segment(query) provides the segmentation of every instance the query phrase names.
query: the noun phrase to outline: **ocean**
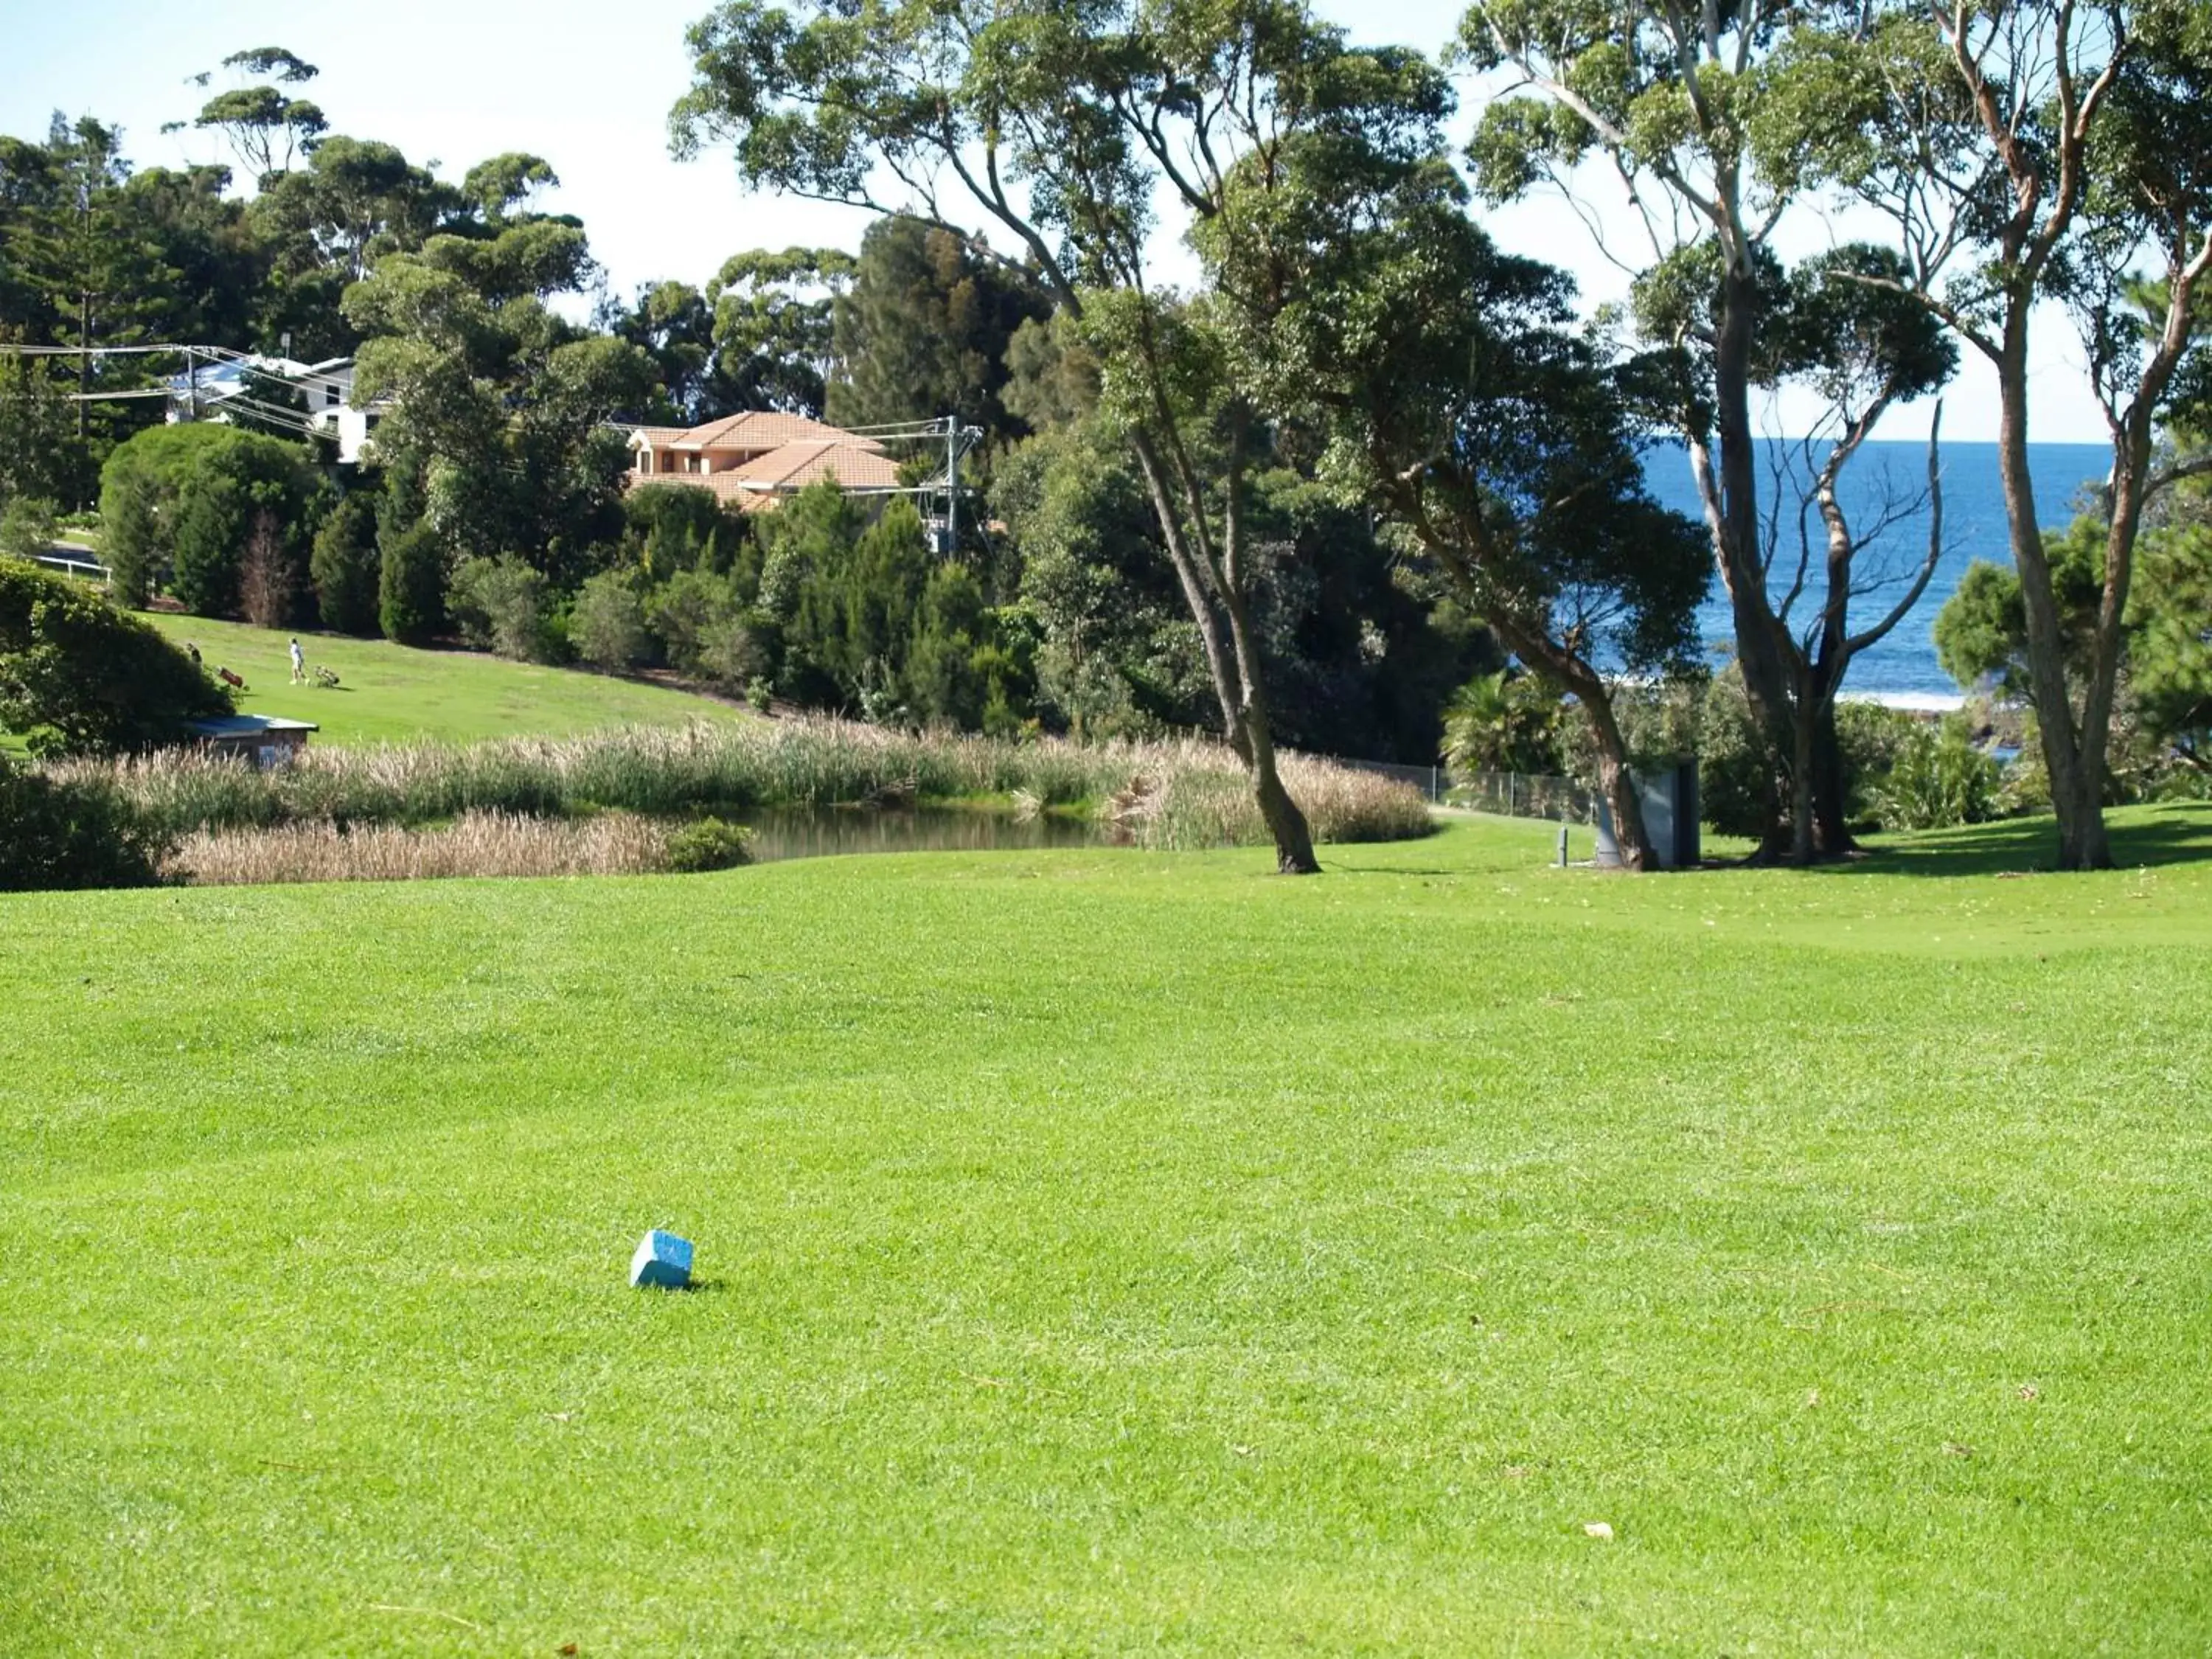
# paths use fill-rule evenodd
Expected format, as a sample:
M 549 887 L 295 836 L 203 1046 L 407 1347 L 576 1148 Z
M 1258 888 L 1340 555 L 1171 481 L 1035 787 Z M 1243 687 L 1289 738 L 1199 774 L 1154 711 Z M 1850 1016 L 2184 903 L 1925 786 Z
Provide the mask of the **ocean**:
M 1996 444 L 1947 442 L 1942 446 L 1943 550 L 1937 571 L 1917 605 L 1884 640 L 1854 659 L 1844 684 L 1844 696 L 1933 706 L 1954 702 L 1960 690 L 1939 665 L 1932 635 L 1935 619 L 1973 559 L 2012 566 Z M 1857 558 L 1863 578 L 1893 572 L 1896 580 L 1852 601 L 1851 626 L 1867 627 L 1893 605 L 1925 555 L 1928 539 L 1925 444 L 1903 441 L 1869 442 L 1844 473 L 1840 496 L 1856 527 L 1881 517 L 1886 499 L 1914 505 Z M 2103 445 L 2038 444 L 2029 451 L 2039 514 L 2047 527 L 2069 522 L 2077 493 L 2107 476 L 2112 452 Z M 1653 449 L 1645 461 L 1649 486 L 1660 501 L 1702 523 L 1702 514 L 1686 453 L 1679 445 Z M 1728 602 L 1717 578 L 1700 617 L 1700 630 L 1710 644 L 1730 652 L 1734 630 Z M 1819 587 L 1822 543 L 1817 515 L 1808 510 L 1805 527 L 1814 549 L 1807 592 L 1790 613 L 1801 633 L 1825 596 Z M 1771 478 L 1772 466 L 1794 459 L 1804 476 L 1796 445 L 1765 440 L 1761 477 Z M 1795 524 L 1786 523 L 1774 570 L 1794 574 L 1798 544 Z M 1778 592 L 1788 591 L 1788 574 L 1771 584 Z

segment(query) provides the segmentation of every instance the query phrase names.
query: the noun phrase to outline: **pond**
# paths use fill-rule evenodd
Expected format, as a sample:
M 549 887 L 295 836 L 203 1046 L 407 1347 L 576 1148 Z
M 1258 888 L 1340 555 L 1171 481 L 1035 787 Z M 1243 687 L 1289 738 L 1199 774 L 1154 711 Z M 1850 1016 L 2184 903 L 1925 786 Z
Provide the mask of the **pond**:
M 868 853 L 1020 850 L 1103 845 L 1104 838 L 1098 827 L 1089 822 L 1048 813 L 1022 819 L 1009 812 L 957 808 L 764 808 L 744 819 L 755 834 L 749 849 L 754 862 Z

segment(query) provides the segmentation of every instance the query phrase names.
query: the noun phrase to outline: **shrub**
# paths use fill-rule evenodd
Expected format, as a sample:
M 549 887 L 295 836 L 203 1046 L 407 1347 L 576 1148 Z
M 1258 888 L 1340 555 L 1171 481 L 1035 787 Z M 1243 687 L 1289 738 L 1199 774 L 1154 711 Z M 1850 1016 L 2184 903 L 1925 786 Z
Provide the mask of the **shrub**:
M 729 572 L 752 546 L 748 520 L 734 507 L 726 506 L 711 493 L 687 484 L 649 483 L 632 488 L 623 498 L 625 553 L 650 583 L 663 583 L 679 572 L 700 568 L 715 574 Z
M 628 572 L 606 571 L 586 580 L 577 596 L 569 624 L 570 638 L 577 655 L 584 660 L 609 670 L 628 669 L 646 660 L 652 648 L 643 606 Z
M 52 501 L 18 495 L 7 501 L 0 511 L 0 553 L 29 560 L 46 552 L 56 538 L 58 526 L 58 508 Z
M 160 486 L 150 471 L 143 469 L 125 469 L 109 472 L 101 491 L 102 558 L 110 572 L 110 591 L 118 604 L 143 610 L 161 575 L 158 516 Z
M 979 658 L 984 651 L 988 629 L 981 588 L 964 565 L 951 562 L 935 566 L 927 579 L 905 653 L 905 678 L 909 704 L 922 719 L 945 721 L 969 730 L 981 726 L 988 687 Z
M 378 553 L 374 501 L 368 494 L 358 490 L 345 496 L 325 522 L 315 538 L 310 559 L 310 574 L 323 626 L 337 632 L 362 637 L 378 633 L 380 561 Z
M 229 695 L 206 678 L 197 663 L 149 624 L 119 609 L 95 590 L 18 560 L 0 559 L 0 726 L 27 734 L 33 752 L 43 755 L 100 755 L 146 749 L 180 740 L 189 719 L 231 712 Z
M 698 873 L 736 867 L 749 862 L 752 832 L 747 827 L 710 816 L 688 825 L 670 836 L 665 851 L 665 869 L 677 873 Z
M 142 602 L 165 568 L 179 600 L 199 615 L 226 615 L 237 606 L 242 562 L 257 514 L 270 514 L 282 555 L 297 577 L 325 488 L 304 451 L 266 435 L 216 422 L 149 428 L 115 449 L 102 470 L 103 549 L 118 574 L 118 589 L 131 602 Z
M 704 654 L 715 633 L 738 615 L 741 607 L 735 586 L 728 576 L 702 567 L 679 571 L 654 592 L 647 605 L 647 624 L 661 642 L 668 663 L 683 672 L 696 673 L 702 669 Z
M 2000 779 L 1996 763 L 1973 746 L 1964 718 L 1954 714 L 1934 728 L 1923 724 L 1900 745 L 1888 775 L 1875 790 L 1875 804 L 1884 829 L 1906 830 L 1950 827 L 1988 821 L 1996 815 Z
M 495 559 L 474 557 L 465 560 L 454 571 L 447 598 L 449 613 L 469 643 L 515 660 L 545 661 L 554 656 L 547 629 L 547 584 L 544 576 L 520 558 L 509 555 Z
M 168 841 L 110 784 L 90 778 L 58 781 L 30 771 L 0 754 L 0 891 L 155 885 Z
M 390 530 L 380 535 L 379 621 L 386 638 L 415 646 L 428 643 L 443 624 L 445 614 L 444 550 L 434 531 L 426 521 L 404 528 Z
M 698 665 L 711 679 L 728 687 L 744 686 L 767 678 L 775 663 L 774 628 L 755 613 L 747 612 L 724 617 L 708 627 L 698 654 Z
M 1471 679 L 1456 692 L 1444 711 L 1443 757 L 1457 780 L 1480 771 L 1556 775 L 1565 771 L 1560 729 L 1565 713 L 1559 696 L 1532 675 L 1501 670 Z
M 1847 818 L 1854 830 L 1875 825 L 1880 823 L 1878 796 L 1906 746 L 1924 729 L 1924 723 L 1906 712 L 1869 702 L 1844 702 L 1835 707 L 1835 722 L 1847 781 Z

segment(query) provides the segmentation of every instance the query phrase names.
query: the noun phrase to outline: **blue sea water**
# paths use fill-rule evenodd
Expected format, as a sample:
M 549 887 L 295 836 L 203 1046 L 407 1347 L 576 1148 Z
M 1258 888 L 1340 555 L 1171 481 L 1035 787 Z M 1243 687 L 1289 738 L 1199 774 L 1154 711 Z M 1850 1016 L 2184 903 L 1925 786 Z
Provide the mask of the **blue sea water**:
M 1931 634 L 1936 618 L 1973 559 L 2012 566 L 1996 444 L 1946 442 L 1942 448 L 1943 554 L 1929 588 L 1889 635 L 1852 661 L 1844 695 L 1905 697 L 1941 696 L 1960 690 L 1940 668 Z M 1839 497 L 1856 526 L 1872 522 L 1888 499 L 1917 505 L 1858 556 L 1859 569 L 1868 574 L 1897 572 L 1896 583 L 1855 599 L 1850 617 L 1853 629 L 1867 627 L 1893 607 L 1927 551 L 1929 518 L 1918 499 L 1926 490 L 1926 447 L 1916 441 L 1874 441 L 1868 443 L 1843 475 Z M 2112 453 L 2103 445 L 2038 444 L 2029 450 L 2039 516 L 2047 527 L 2069 522 L 2077 493 L 2106 476 Z M 1686 455 L 1678 445 L 1654 448 L 1645 461 L 1650 488 L 1661 502 L 1701 521 L 1702 514 Z M 1824 597 L 1820 568 L 1821 532 L 1815 514 L 1805 525 L 1814 550 L 1806 594 L 1799 599 L 1791 617 L 1802 635 Z M 1734 629 L 1726 596 L 1717 580 L 1699 619 L 1706 641 L 1723 651 L 1732 648 Z M 1797 557 L 1796 525 L 1785 520 L 1771 584 L 1778 597 L 1788 590 Z M 1766 440 L 1761 460 L 1763 488 L 1771 489 L 1773 465 L 1801 456 L 1797 445 Z

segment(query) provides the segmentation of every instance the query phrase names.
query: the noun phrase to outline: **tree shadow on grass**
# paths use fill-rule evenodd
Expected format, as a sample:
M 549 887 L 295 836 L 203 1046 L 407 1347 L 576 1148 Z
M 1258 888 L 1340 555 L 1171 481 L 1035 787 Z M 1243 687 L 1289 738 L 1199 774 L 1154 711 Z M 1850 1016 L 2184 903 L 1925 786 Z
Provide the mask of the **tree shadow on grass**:
M 1948 831 L 1923 833 L 1900 843 L 1875 846 L 1863 858 L 1815 866 L 1820 872 L 1880 873 L 1944 878 L 2050 872 L 2056 870 L 2059 842 L 2054 817 L 2045 815 Z M 2212 803 L 2175 803 L 2108 820 L 2113 863 L 2121 870 L 2212 860 Z

